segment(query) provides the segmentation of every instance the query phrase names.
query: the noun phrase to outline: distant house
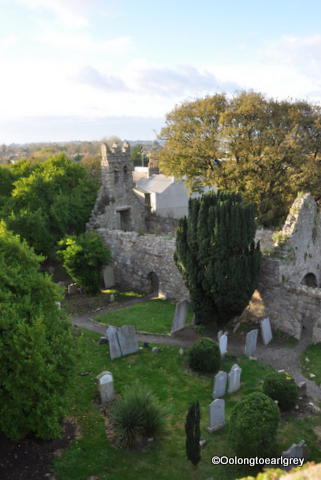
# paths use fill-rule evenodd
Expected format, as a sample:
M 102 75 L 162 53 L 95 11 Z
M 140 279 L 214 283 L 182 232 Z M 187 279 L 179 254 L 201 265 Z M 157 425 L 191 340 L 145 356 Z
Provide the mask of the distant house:
M 134 190 L 141 198 L 144 202 L 146 207 L 152 212 L 160 216 L 174 218 L 178 219 L 188 214 L 188 201 L 190 197 L 194 198 L 200 196 L 199 192 L 190 195 L 184 179 L 177 179 L 160 174 L 151 173 L 151 169 L 140 167 L 136 167 L 133 175 L 135 186 Z M 211 187 L 205 187 L 204 192 L 211 190 Z

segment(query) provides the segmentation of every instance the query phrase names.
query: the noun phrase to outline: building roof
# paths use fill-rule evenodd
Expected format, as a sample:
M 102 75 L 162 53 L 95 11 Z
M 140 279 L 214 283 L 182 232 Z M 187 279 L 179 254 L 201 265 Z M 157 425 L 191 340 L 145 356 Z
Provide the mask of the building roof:
M 174 183 L 174 177 L 169 177 L 162 174 L 155 174 L 148 178 L 143 178 L 139 179 L 136 183 L 136 189 L 140 190 L 146 193 L 161 193 L 165 191 L 170 185 Z

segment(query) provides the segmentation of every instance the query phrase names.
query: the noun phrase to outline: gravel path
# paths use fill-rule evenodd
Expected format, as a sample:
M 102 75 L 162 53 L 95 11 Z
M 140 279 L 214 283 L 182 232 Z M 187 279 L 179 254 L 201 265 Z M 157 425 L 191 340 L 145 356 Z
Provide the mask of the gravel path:
M 284 369 L 292 375 L 297 383 L 305 381 L 307 385 L 307 394 L 315 401 L 321 401 L 321 388 L 314 382 L 303 375 L 300 368 L 300 355 L 306 349 L 309 344 L 308 340 L 303 340 L 295 346 L 287 346 L 274 344 L 266 346 L 259 343 L 255 355 L 257 359 L 271 366 L 277 370 Z M 95 321 L 94 317 L 106 312 L 122 309 L 132 305 L 138 303 L 148 300 L 151 296 L 129 301 L 113 307 L 108 307 L 99 311 L 71 318 L 73 325 L 100 333 L 101 335 L 105 335 L 106 329 L 106 325 Z M 191 336 L 189 331 L 188 338 L 184 338 L 184 334 L 180 332 L 174 336 L 166 335 L 142 333 L 137 334 L 138 340 L 142 342 L 188 347 L 192 346 L 199 335 Z M 233 342 L 233 339 L 229 339 L 229 352 L 239 355 L 243 353 L 243 347 L 239 343 Z

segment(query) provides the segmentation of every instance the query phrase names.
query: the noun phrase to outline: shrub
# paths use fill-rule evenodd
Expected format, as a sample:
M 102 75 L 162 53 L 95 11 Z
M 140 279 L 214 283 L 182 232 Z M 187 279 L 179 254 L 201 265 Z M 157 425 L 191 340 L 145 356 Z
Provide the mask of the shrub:
M 188 412 L 186 418 L 185 426 L 186 440 L 185 444 L 187 457 L 194 465 L 198 464 L 201 458 L 200 439 L 200 412 L 199 401 L 190 404 Z
M 234 406 L 230 419 L 229 435 L 228 438 L 230 444 L 238 456 L 268 456 L 274 454 L 275 439 L 279 421 L 279 409 L 272 399 L 260 392 L 255 392 L 245 396 L 243 399 Z
M 45 440 L 59 436 L 61 431 L 61 420 L 66 412 L 66 395 L 73 371 L 74 355 L 74 343 L 71 333 L 71 324 L 65 320 L 65 314 L 56 304 L 62 297 L 61 289 L 46 275 L 39 271 L 39 262 L 43 258 L 36 255 L 27 244 L 6 230 L 5 225 L 0 222 L 0 296 L 1 302 L 0 333 L 0 431 L 14 439 L 19 439 L 30 433 Z
M 153 394 L 140 384 L 136 383 L 125 392 L 124 396 L 117 400 L 112 409 L 111 418 L 120 444 L 124 447 L 133 448 L 143 439 L 149 437 L 153 437 L 162 433 L 165 422 L 165 414 L 164 410 L 159 404 Z
M 218 344 L 209 338 L 202 338 L 195 343 L 190 351 L 189 358 L 189 366 L 194 370 L 205 373 L 214 373 L 218 371 L 220 367 L 220 363 L 221 359 L 220 352 Z
M 286 411 L 292 409 L 297 404 L 298 398 L 298 388 L 294 380 L 288 373 L 284 372 L 273 372 L 265 377 L 263 385 L 263 392 L 272 399 L 278 401 L 278 405 L 282 411 Z
M 101 271 L 103 266 L 111 261 L 111 253 L 104 244 L 100 236 L 96 233 L 92 231 L 88 231 L 78 236 L 71 236 L 59 242 L 59 247 L 58 256 L 62 258 L 64 267 L 75 282 L 89 293 L 97 293 L 101 285 L 102 276 Z

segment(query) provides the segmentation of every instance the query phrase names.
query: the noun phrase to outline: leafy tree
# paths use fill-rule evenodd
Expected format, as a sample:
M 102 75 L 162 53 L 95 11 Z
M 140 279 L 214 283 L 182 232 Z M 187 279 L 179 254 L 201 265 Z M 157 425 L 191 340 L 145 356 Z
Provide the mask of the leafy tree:
M 186 176 L 192 189 L 196 189 L 201 185 L 216 185 L 220 188 L 240 193 L 250 201 L 256 204 L 260 221 L 265 225 L 278 224 L 285 216 L 298 191 L 311 191 L 314 195 L 321 196 L 321 186 L 319 180 L 321 172 L 321 107 L 309 104 L 303 101 L 278 101 L 265 98 L 262 94 L 251 92 L 243 92 L 230 99 L 225 94 L 218 94 L 182 104 L 167 115 L 166 125 L 159 134 L 165 141 L 165 148 L 159 152 L 161 170 L 166 174 L 181 177 Z
M 41 254 L 52 255 L 57 242 L 67 234 L 78 234 L 84 231 L 85 225 L 88 220 L 95 201 L 98 187 L 97 183 L 93 180 L 82 166 L 66 158 L 64 154 L 60 154 L 45 161 L 25 160 L 16 164 L 10 170 L 15 179 L 10 197 L 6 200 L 0 213 L 7 223 L 9 228 L 23 237 Z
M 136 145 L 131 149 L 131 159 L 133 162 L 134 166 L 147 166 L 148 164 L 148 157 L 144 154 L 143 150 L 143 146 L 140 144 Z
M 19 439 L 29 433 L 41 438 L 47 439 L 59 436 L 61 428 L 60 422 L 66 410 L 66 393 L 73 369 L 74 350 L 70 324 L 66 321 L 64 312 L 56 304 L 62 297 L 61 289 L 47 275 L 39 272 L 39 262 L 43 258 L 36 255 L 30 247 L 7 230 L 5 224 L 1 221 L 0 229 L 0 430 L 12 439 Z
M 63 265 L 74 281 L 88 292 L 93 293 L 98 293 L 101 283 L 101 274 L 102 266 L 110 262 L 111 258 L 111 253 L 104 244 L 100 236 L 96 233 L 92 231 L 88 231 L 76 237 L 69 237 L 59 242 L 59 250 L 58 255 L 63 259 Z
M 186 441 L 186 454 L 188 459 L 196 466 L 199 462 L 201 458 L 200 449 L 200 413 L 199 402 L 197 401 L 190 404 L 186 419 L 185 425 Z
M 224 324 L 234 316 L 240 314 L 246 306 L 256 287 L 258 278 L 260 262 L 260 256 L 259 243 L 256 247 L 254 243 L 255 229 L 255 210 L 253 205 L 243 202 L 240 195 L 226 192 L 215 193 L 211 192 L 198 198 L 190 199 L 189 204 L 188 216 L 179 221 L 176 237 L 176 250 L 174 258 L 178 268 L 182 273 L 186 285 L 189 290 L 194 311 L 199 323 L 216 320 L 217 324 Z

